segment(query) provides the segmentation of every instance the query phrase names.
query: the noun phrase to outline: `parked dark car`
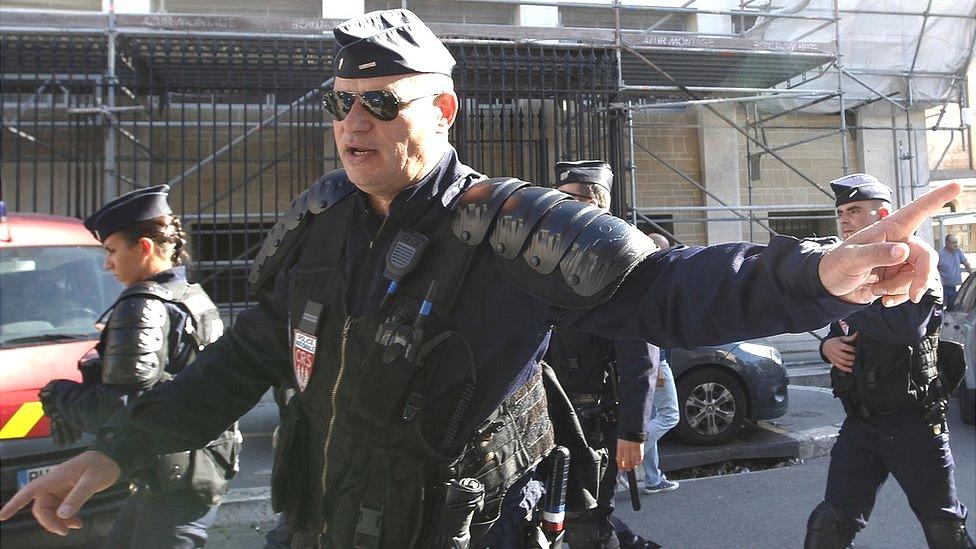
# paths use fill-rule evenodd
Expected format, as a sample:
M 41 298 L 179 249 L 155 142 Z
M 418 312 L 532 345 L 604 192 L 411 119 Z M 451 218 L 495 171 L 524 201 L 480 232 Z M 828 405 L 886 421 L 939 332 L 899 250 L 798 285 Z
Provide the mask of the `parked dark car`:
M 776 418 L 786 414 L 788 407 L 788 377 L 780 352 L 763 340 L 732 343 L 719 346 L 671 350 L 670 363 L 675 378 L 681 420 L 672 432 L 685 442 L 698 445 L 718 444 L 731 438 L 740 432 L 746 420 L 753 421 Z
M 15 491 L 46 472 L 52 466 L 82 452 L 94 439 L 87 435 L 74 446 L 58 448 L 51 442 L 49 421 L 44 415 L 37 395 L 40 388 L 53 378 L 81 380 L 76 362 L 96 345 L 99 335 L 95 323 L 102 311 L 110 306 L 123 287 L 103 267 L 104 251 L 78 219 L 34 214 L 14 214 L 8 217 L 0 215 L 0 373 L 0 503 L 6 503 Z M 41 531 L 28 507 L 0 526 L 0 535 L 5 545 L 34 547 L 53 542 L 64 543 L 63 539 Z M 84 519 L 116 510 L 128 493 L 127 485 L 120 485 L 99 494 L 81 512 Z M 70 539 L 78 541 L 91 533 L 75 533 Z
M 945 312 L 940 334 L 940 339 L 963 344 L 966 364 L 966 372 L 961 385 L 958 390 L 960 415 L 963 422 L 971 425 L 976 423 L 976 276 L 969 276 L 961 286 L 955 300 L 954 310 Z

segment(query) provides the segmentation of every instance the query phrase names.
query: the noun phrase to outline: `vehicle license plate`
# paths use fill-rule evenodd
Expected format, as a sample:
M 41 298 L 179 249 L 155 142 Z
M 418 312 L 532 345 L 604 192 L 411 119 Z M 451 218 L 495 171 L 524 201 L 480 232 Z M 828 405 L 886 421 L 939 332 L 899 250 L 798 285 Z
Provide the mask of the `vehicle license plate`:
M 18 489 L 20 489 L 27 485 L 29 482 L 49 472 L 52 466 L 45 466 L 45 467 L 17 470 L 17 479 Z

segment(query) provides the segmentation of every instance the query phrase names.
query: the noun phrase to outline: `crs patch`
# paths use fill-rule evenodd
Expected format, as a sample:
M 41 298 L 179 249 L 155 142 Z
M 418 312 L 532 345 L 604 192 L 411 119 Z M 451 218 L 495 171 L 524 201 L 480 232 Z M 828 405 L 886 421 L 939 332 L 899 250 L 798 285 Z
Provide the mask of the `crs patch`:
M 312 374 L 314 367 L 315 356 L 317 347 L 317 338 L 297 329 L 293 329 L 293 366 L 297 385 L 300 391 L 304 391 Z

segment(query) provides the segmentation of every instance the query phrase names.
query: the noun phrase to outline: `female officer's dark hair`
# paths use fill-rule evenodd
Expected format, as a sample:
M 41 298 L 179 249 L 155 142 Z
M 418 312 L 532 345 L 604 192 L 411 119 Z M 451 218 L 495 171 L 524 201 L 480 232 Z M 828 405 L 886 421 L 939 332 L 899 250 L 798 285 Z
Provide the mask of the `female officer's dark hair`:
M 185 265 L 191 260 L 187 249 L 187 238 L 179 218 L 171 215 L 163 216 L 138 222 L 123 228 L 117 232 L 130 244 L 135 244 L 143 237 L 148 238 L 160 246 L 171 244 L 175 245 L 170 258 L 174 266 Z

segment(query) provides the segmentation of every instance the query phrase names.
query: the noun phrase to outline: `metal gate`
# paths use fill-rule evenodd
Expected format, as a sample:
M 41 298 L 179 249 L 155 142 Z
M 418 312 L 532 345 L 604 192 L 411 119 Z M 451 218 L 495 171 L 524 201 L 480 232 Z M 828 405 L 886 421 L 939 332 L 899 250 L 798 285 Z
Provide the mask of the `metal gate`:
M 141 29 L 103 32 L 1 33 L 3 130 L 0 134 L 2 197 L 10 211 L 47 213 L 84 217 L 113 195 L 139 187 L 167 183 L 172 187 L 171 202 L 191 235 L 192 275 L 232 317 L 247 303 L 246 273 L 265 233 L 292 198 L 324 172 L 339 166 L 330 134 L 331 123 L 320 106 L 322 85 L 331 73 L 332 42 L 325 38 L 254 35 L 212 36 Z M 553 162 L 566 159 L 601 158 L 621 166 L 617 115 L 608 107 L 615 99 L 615 66 L 612 48 L 453 40 L 449 45 L 459 62 L 454 75 L 462 109 L 450 136 L 464 162 L 491 176 L 514 176 L 542 184 L 550 183 Z

